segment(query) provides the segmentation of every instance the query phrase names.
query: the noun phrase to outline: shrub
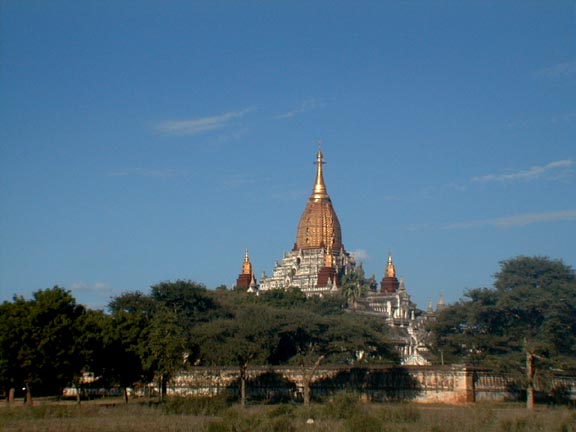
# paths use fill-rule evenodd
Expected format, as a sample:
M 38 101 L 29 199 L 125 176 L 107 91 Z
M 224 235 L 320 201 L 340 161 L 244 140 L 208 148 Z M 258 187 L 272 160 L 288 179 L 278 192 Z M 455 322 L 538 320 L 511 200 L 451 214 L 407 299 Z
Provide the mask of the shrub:
M 322 410 L 325 417 L 336 419 L 347 419 L 353 417 L 356 413 L 365 411 L 365 408 L 360 401 L 358 394 L 347 392 L 340 392 L 333 396 L 333 398 L 326 403 Z
M 383 405 L 379 412 L 379 416 L 383 421 L 388 423 L 392 422 L 395 423 L 415 423 L 419 421 L 421 416 L 420 410 L 416 407 L 412 405 L 406 404 L 391 404 L 391 405 Z
M 206 415 L 207 416 L 219 414 L 231 406 L 226 396 L 215 396 L 213 397 L 173 397 L 166 400 L 162 406 L 165 413 L 170 414 Z
M 283 416 L 290 416 L 294 413 L 295 409 L 292 405 L 284 404 L 280 404 L 271 409 L 267 414 L 268 417 L 273 418 Z
M 368 415 L 358 412 L 353 415 L 345 420 L 346 431 L 353 432 L 384 432 L 388 430 L 385 426 L 384 421 L 381 420 L 372 415 Z

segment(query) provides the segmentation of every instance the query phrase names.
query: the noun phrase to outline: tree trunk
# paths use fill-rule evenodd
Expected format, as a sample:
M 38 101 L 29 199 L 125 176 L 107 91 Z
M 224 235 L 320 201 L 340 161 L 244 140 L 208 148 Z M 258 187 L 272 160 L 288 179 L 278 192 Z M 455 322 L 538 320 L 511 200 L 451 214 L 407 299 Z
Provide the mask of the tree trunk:
M 310 405 L 311 397 L 310 384 L 310 380 L 306 378 L 304 379 L 303 388 L 303 402 L 305 406 L 309 406 Z
M 126 387 L 124 387 L 124 398 L 125 404 L 128 404 L 129 400 L 128 393 L 128 388 Z
M 303 395 L 304 405 L 309 405 L 311 400 L 311 386 L 312 380 L 318 368 L 326 356 L 327 355 L 321 355 L 316 361 L 308 374 L 306 372 L 306 368 L 302 362 L 303 389 Z
M 162 375 L 160 375 L 158 383 L 159 389 L 159 402 L 161 403 L 163 402 L 166 391 L 164 376 Z
M 13 387 L 9 389 L 8 395 L 7 402 L 10 403 L 14 401 L 15 393 L 15 387 L 14 389 Z
M 533 410 L 534 406 L 534 377 L 535 373 L 534 360 L 534 353 L 526 351 L 526 364 L 527 382 L 527 386 L 526 390 L 527 394 L 526 405 L 527 403 L 527 409 Z
M 76 387 L 76 402 L 79 406 L 81 403 L 81 387 L 82 386 L 78 385 Z
M 26 391 L 24 402 L 24 403 L 29 405 L 31 406 L 33 405 L 32 400 L 32 395 L 30 386 L 27 382 L 25 385 Z
M 242 365 L 240 369 L 240 401 L 241 407 L 245 407 L 246 403 L 246 369 L 247 369 L 246 365 Z

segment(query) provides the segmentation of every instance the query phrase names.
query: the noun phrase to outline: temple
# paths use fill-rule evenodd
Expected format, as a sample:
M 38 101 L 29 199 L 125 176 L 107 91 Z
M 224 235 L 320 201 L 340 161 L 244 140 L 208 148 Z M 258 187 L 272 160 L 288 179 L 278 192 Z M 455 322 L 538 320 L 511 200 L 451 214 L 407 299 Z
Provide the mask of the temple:
M 398 280 L 391 253 L 389 253 L 383 276 L 378 287 L 374 276 L 369 279 L 365 279 L 361 264 L 357 266 L 353 256 L 346 251 L 343 244 L 341 227 L 325 184 L 323 168 L 324 163 L 322 151 L 319 149 L 316 156 L 316 171 L 313 187 L 297 227 L 296 240 L 292 249 L 276 262 L 270 277 L 264 271 L 259 285 L 257 284 L 248 255 L 246 251 L 241 273 L 236 280 L 236 288 L 257 294 L 261 291 L 280 289 L 299 289 L 308 296 L 323 296 L 338 293 L 345 276 L 352 272 L 357 272 L 366 283 L 365 293 L 353 303 L 355 312 L 380 316 L 390 329 L 390 337 L 401 357 L 403 364 L 416 365 L 428 364 L 426 343 L 427 333 L 427 321 L 435 318 L 436 314 L 430 304 L 427 313 L 417 309 L 406 289 L 403 279 Z M 437 310 L 444 308 L 444 301 L 441 295 Z
M 276 262 L 271 276 L 263 274 L 259 287 L 262 291 L 273 289 L 288 289 L 297 288 L 301 290 L 307 295 L 323 295 L 330 292 L 337 292 L 340 281 L 343 275 L 353 270 L 355 266 L 354 258 L 345 251 L 342 241 L 341 227 L 326 187 L 323 175 L 323 152 L 319 149 L 316 158 L 316 174 L 312 191 L 298 224 L 295 244 L 290 252 L 285 253 L 282 259 Z

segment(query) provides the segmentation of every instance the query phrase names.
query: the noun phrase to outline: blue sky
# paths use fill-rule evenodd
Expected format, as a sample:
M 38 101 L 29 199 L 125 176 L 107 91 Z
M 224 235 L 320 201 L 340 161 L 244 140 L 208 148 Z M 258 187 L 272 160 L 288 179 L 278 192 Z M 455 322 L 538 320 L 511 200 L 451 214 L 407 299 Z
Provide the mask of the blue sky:
M 315 153 L 320 139 L 325 157 L 325 181 L 342 226 L 344 246 L 362 260 L 366 273 L 382 278 L 389 249 L 413 299 L 422 309 L 442 291 L 448 303 L 460 299 L 465 289 L 490 285 L 499 261 L 519 255 L 545 255 L 576 265 L 576 1 L 255 1 L 3 0 L 0 6 L 0 301 L 58 284 L 70 290 L 80 303 L 103 308 L 112 296 L 131 290 L 147 291 L 156 282 L 181 278 L 199 281 L 211 288 L 234 283 L 248 247 L 257 278 L 293 247 L 297 224 L 313 185 Z

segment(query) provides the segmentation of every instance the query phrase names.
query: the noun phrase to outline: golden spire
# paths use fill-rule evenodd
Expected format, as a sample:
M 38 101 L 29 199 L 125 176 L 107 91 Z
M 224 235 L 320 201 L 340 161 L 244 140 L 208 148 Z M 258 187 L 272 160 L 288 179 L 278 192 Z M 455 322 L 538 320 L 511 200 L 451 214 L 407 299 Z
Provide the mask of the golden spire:
M 311 194 L 311 199 L 317 200 L 329 198 L 324 181 L 323 176 L 323 155 L 320 147 L 317 154 L 316 166 L 317 164 L 316 177 L 315 182 L 312 195 Z
M 389 251 L 387 266 L 386 265 L 385 276 L 388 277 L 395 277 L 395 268 L 392 261 L 392 257 L 390 252 Z
M 319 147 L 316 163 L 317 167 L 314 185 L 312 193 L 302 214 L 298 225 L 296 241 L 294 250 L 301 249 L 315 249 L 328 248 L 332 251 L 339 251 L 342 247 L 341 230 L 339 222 L 326 189 L 323 177 L 323 157 L 321 149 Z
M 245 274 L 252 275 L 252 267 L 251 263 L 249 259 L 248 253 L 248 249 L 246 249 L 244 260 L 242 267 L 242 274 Z

